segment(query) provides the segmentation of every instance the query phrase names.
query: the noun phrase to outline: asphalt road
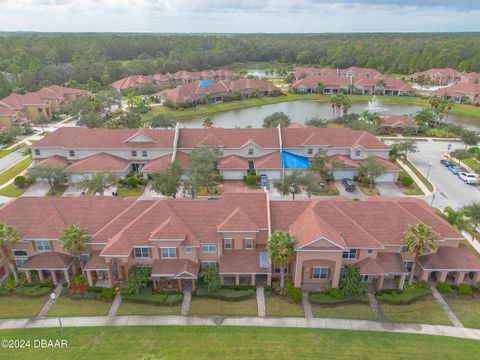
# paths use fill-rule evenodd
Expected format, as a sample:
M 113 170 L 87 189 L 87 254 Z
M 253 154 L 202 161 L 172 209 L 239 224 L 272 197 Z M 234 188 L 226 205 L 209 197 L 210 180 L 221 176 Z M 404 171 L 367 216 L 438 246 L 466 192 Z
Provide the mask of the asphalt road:
M 23 159 L 22 153 L 25 149 L 26 148 L 21 148 L 0 159 L 0 173 L 4 171 L 10 167 L 14 165 Z
M 448 142 L 419 141 L 417 143 L 419 151 L 408 156 L 409 159 L 426 177 L 428 173 L 428 179 L 436 186 L 435 197 L 433 200 L 433 206 L 443 208 L 447 205 L 457 209 L 474 201 L 480 201 L 480 191 L 477 186 L 467 185 L 440 163 L 440 160 L 447 151 Z M 464 148 L 463 144 L 456 142 L 452 142 L 451 150 L 460 149 Z M 432 195 L 425 198 L 429 205 L 432 201 Z M 427 171 L 431 162 L 430 172 Z

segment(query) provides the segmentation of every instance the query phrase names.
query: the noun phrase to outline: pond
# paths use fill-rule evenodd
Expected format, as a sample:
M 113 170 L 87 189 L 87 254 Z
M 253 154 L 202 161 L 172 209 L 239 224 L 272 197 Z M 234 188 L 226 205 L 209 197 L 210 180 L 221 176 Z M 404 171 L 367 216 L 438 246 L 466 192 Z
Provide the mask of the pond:
M 293 122 L 303 123 L 314 116 L 328 119 L 332 119 L 332 109 L 329 103 L 309 100 L 303 101 L 293 101 L 229 111 L 216 114 L 213 115 L 214 125 L 218 127 L 244 127 L 248 126 L 257 127 L 262 127 L 264 118 L 272 113 L 280 111 L 285 113 L 290 116 Z M 400 105 L 380 104 L 383 109 L 381 115 L 412 115 L 421 109 L 421 106 Z M 449 122 L 458 124 L 466 127 L 472 129 L 480 130 L 480 119 L 471 117 L 465 117 L 450 115 Z M 190 119 L 186 119 L 181 123 L 186 127 L 202 127 L 203 121 L 203 116 L 197 116 Z M 360 113 L 367 107 L 368 103 L 353 103 L 350 112 L 356 113 Z

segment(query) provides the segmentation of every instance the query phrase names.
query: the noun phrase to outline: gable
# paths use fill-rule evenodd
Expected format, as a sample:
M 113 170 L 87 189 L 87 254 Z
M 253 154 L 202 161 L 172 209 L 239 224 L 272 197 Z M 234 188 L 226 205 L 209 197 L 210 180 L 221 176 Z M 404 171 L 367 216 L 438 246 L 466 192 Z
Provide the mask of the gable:
M 330 240 L 325 237 L 321 237 L 321 238 L 316 239 L 298 248 L 300 250 L 324 250 L 328 251 L 335 250 L 339 251 L 340 250 L 344 250 L 344 248 L 334 242 Z
M 143 134 L 137 133 L 132 136 L 124 141 L 125 143 L 130 142 L 131 142 L 137 143 L 144 142 L 154 143 L 155 141 L 148 137 Z

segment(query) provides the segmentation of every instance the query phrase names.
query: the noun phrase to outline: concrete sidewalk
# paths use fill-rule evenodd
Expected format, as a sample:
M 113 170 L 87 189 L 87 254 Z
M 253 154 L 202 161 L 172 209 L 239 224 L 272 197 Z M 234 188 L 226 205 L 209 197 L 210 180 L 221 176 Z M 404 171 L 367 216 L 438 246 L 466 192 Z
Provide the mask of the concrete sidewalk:
M 152 316 L 121 316 L 111 317 L 107 316 L 91 317 L 62 317 L 62 323 L 64 327 L 88 327 L 111 326 L 165 326 L 169 325 L 186 326 L 240 326 L 273 327 L 304 328 L 349 330 L 364 331 L 374 331 L 398 333 L 404 333 L 443 336 L 480 340 L 480 329 L 458 328 L 451 326 L 434 325 L 407 323 L 395 323 L 360 320 L 352 320 L 317 318 L 309 319 L 303 318 L 272 318 L 250 317 L 231 317 L 211 316 L 207 317 L 175 316 Z M 0 329 L 35 328 L 51 328 L 58 327 L 58 318 L 52 318 L 37 319 L 32 318 L 24 319 L 6 319 L 0 320 Z

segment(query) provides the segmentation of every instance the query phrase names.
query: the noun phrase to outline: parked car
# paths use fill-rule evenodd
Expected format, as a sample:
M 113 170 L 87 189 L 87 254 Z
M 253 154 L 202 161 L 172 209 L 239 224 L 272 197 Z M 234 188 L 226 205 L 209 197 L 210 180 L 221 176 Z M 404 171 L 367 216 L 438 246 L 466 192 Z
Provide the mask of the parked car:
M 342 181 L 342 183 L 344 186 L 346 191 L 350 192 L 354 192 L 355 190 L 355 184 L 353 180 L 346 178 L 345 177 Z
M 452 164 L 453 165 L 448 166 L 448 170 L 454 174 L 457 175 L 460 171 L 461 173 L 461 168 Z
M 260 174 L 260 186 L 263 188 L 268 188 L 268 178 L 266 174 L 262 174 L 261 176 Z
M 459 172 L 459 178 L 464 181 L 465 181 L 465 183 L 474 185 L 478 183 L 478 179 L 475 174 L 463 172 Z
M 445 167 L 454 166 L 454 164 L 449 160 L 445 159 L 441 159 L 440 161 Z

